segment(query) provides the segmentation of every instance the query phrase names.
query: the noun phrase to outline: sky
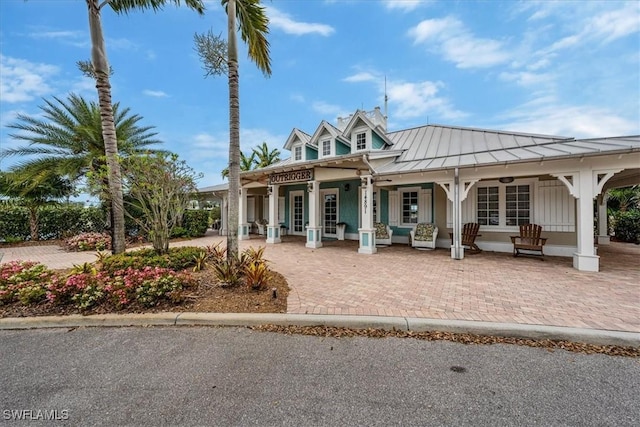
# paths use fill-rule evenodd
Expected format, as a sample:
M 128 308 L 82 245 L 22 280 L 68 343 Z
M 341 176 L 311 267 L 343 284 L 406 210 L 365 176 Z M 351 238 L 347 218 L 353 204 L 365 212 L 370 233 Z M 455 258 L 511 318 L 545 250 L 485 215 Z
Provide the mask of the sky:
M 247 57 L 245 45 L 240 44 L 241 147 L 246 153 L 262 142 L 281 151 L 294 127 L 312 134 L 323 119 L 335 124 L 337 117 L 379 106 L 384 110 L 384 97 L 388 96 L 388 131 L 432 124 L 463 126 L 584 138 L 640 134 L 640 1 L 484 1 L 356 0 L 270 0 L 262 2 L 270 19 L 269 35 L 272 75 L 267 78 Z M 201 187 L 223 183 L 221 172 L 228 160 L 228 85 L 226 76 L 206 77 L 193 43 L 194 33 L 226 34 L 226 15 L 218 0 L 206 1 L 207 12 L 202 17 L 187 8 L 169 5 L 157 13 L 147 11 L 118 16 L 107 8 L 102 13 L 108 59 L 113 68 L 112 99 L 142 117 L 141 125 L 154 126 L 164 149 L 175 152 L 203 177 L 197 183 Z M 15 122 L 17 113 L 39 116 L 42 101 L 75 93 L 97 102 L 95 83 L 81 75 L 75 64 L 91 57 L 86 4 L 80 0 L 0 0 L 0 149 L 23 145 L 11 139 L 7 125 Z M 0 159 L 0 170 L 10 168 L 18 159 Z

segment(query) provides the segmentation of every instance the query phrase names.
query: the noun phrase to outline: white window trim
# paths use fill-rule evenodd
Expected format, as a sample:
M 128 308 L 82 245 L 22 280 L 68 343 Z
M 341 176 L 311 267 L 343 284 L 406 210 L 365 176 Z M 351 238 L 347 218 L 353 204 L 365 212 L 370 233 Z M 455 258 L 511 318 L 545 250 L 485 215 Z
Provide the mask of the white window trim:
M 478 203 L 477 202 L 477 189 L 483 187 L 498 187 L 499 204 L 498 208 L 499 214 L 499 225 L 480 225 L 480 229 L 489 232 L 519 232 L 519 226 L 506 226 L 506 187 L 509 186 L 528 185 L 530 197 L 529 216 L 531 223 L 535 223 L 534 212 L 535 214 L 535 203 L 534 180 L 515 180 L 510 183 L 502 183 L 496 180 L 497 181 L 482 181 L 475 185 L 476 190 L 474 193 L 475 200 L 473 201 L 474 209 L 474 214 L 477 220 Z
M 398 204 L 399 212 L 398 214 L 399 228 L 414 228 L 420 221 L 420 210 L 421 200 L 420 201 L 421 194 L 421 187 L 418 186 L 414 187 L 404 187 L 398 188 Z M 418 222 L 416 223 L 403 223 L 403 194 L 409 192 L 416 192 L 418 197 L 417 201 L 418 205 Z
M 321 157 L 330 157 L 334 155 L 334 148 L 331 139 L 324 139 L 320 141 L 320 151 Z M 324 145 L 325 141 L 329 143 L 329 152 L 328 154 L 324 154 Z
M 304 158 L 304 147 L 300 144 L 292 146 L 293 160 L 297 162 L 306 160 Z M 296 149 L 297 149 L 300 148 L 300 152 L 301 154 L 300 159 L 296 159 Z
M 351 133 L 351 143 L 352 153 L 362 152 L 363 151 L 370 150 L 372 146 L 372 137 L 371 130 L 367 127 L 361 127 L 354 129 Z M 365 134 L 365 149 L 357 149 L 357 135 L 363 133 Z

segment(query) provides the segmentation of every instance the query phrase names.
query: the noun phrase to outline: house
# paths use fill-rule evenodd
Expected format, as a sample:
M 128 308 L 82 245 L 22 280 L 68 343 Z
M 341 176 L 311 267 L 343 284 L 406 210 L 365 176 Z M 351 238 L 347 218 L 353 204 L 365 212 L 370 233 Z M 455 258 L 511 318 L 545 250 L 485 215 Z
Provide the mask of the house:
M 599 261 L 595 248 L 594 221 L 595 217 L 606 218 L 606 202 L 602 197 L 607 189 L 640 183 L 640 135 L 587 139 L 438 125 L 430 125 L 388 132 L 385 115 L 378 108 L 368 112 L 358 110 L 348 117 L 338 119 L 335 125 L 323 120 L 311 134 L 294 128 L 283 147 L 292 154 L 289 158 L 269 167 L 241 173 L 240 216 L 239 238 L 248 240 L 251 224 L 258 219 L 268 220 L 266 241 L 270 244 L 280 243 L 282 232 L 306 237 L 306 248 L 322 248 L 323 240 L 338 238 L 338 224 L 346 224 L 345 238 L 359 241 L 358 253 L 376 254 L 374 222 L 382 222 L 393 228 L 393 243 L 407 243 L 410 230 L 419 222 L 434 222 L 440 230 L 436 247 L 451 248 L 451 256 L 460 260 L 465 255 L 459 239 L 462 223 L 479 222 L 482 238 L 475 242 L 484 250 L 512 252 L 512 245 L 509 236 L 517 233 L 519 224 L 534 223 L 543 225 L 543 234 L 548 238 L 545 254 L 573 257 L 573 267 L 583 271 L 599 271 Z M 601 244 L 608 243 L 606 220 L 599 223 L 597 240 Z M 447 228 L 459 237 L 452 246 Z M 594 200 L 599 208 L 594 216 Z

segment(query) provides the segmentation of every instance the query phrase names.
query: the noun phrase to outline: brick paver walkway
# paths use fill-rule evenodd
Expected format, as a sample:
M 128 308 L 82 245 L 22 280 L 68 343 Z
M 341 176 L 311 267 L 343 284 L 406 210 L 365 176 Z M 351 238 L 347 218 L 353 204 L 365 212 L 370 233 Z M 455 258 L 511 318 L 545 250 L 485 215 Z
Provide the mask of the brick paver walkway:
M 599 248 L 601 272 L 597 273 L 580 272 L 572 268 L 572 258 L 546 257 L 545 262 L 531 258 L 514 258 L 509 254 L 485 252 L 458 261 L 451 259 L 449 250 L 419 251 L 401 244 L 379 249 L 378 254 L 372 256 L 357 254 L 357 242 L 325 242 L 325 247 L 313 250 L 305 248 L 302 238 L 288 236 L 283 243 L 267 246 L 265 257 L 271 261 L 274 269 L 286 277 L 291 288 L 288 304 L 288 313 L 401 316 L 562 326 L 640 332 L 640 246 L 616 243 Z M 40 261 L 54 268 L 66 268 L 78 263 L 95 261 L 93 253 L 66 253 L 53 245 L 21 248 L 2 248 L 4 263 L 14 259 L 30 259 Z M 181 243 L 175 245 L 208 245 L 225 241 L 221 236 L 211 236 Z M 265 246 L 265 240 L 257 237 L 241 243 L 241 248 L 249 246 Z

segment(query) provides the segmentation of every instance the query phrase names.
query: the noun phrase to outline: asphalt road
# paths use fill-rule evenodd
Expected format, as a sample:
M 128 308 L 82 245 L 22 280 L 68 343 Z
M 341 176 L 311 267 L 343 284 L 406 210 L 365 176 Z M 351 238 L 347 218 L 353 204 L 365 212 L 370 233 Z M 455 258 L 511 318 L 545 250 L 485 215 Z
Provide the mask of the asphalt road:
M 408 339 L 326 338 L 258 332 L 242 328 L 160 327 L 152 328 L 84 328 L 69 330 L 0 331 L 0 425 L 103 425 L 107 426 L 142 425 L 282 425 L 286 426 L 333 425 L 393 426 L 430 425 L 516 426 L 531 425 L 554 426 L 640 426 L 640 360 L 503 345 L 482 346 Z M 59 421 L 35 420 L 49 416 Z M 18 416 L 27 417 L 28 421 L 14 421 Z

